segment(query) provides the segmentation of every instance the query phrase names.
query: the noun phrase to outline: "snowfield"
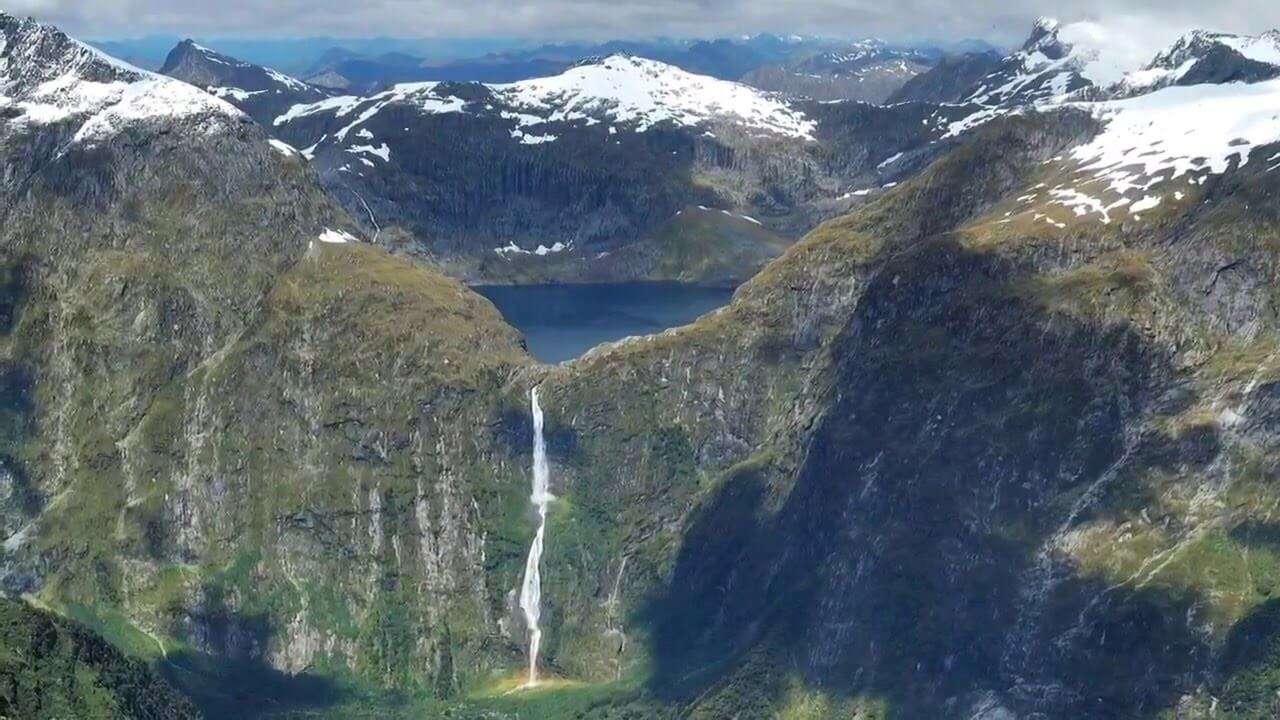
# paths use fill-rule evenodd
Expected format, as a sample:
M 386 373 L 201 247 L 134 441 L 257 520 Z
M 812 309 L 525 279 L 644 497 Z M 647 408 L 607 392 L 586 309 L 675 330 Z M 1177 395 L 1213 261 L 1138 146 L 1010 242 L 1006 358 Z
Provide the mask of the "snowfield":
M 1275 66 L 1280 76 L 1280 32 L 1248 37 L 1198 31 L 1184 34 L 1140 68 L 1133 68 L 1133 48 L 1110 46 L 1128 42 L 1122 34 L 1086 22 L 1060 28 L 1054 21 L 1041 21 L 1032 43 L 1006 61 L 1006 67 L 988 76 L 988 86 L 970 99 L 981 107 L 949 125 L 944 138 L 956 137 L 994 119 L 1024 112 L 1048 112 L 1067 107 L 1090 111 L 1103 125 L 1098 136 L 1050 162 L 1062 163 L 1072 179 L 1044 193 L 1017 199 L 1029 210 L 1055 205 L 1068 209 L 1074 217 L 1110 223 L 1122 212 L 1134 219 L 1161 205 L 1164 194 L 1152 188 L 1176 180 L 1200 185 L 1206 175 L 1223 173 L 1252 162 L 1257 149 L 1280 141 L 1280 78 L 1248 83 L 1178 85 L 1202 59 L 1226 46 L 1248 60 Z M 1083 101 L 1081 91 L 1065 91 L 1075 77 L 1084 79 L 1090 92 L 1105 99 Z M 1007 97 L 1027 89 L 1021 102 L 1009 103 Z M 1037 214 L 1056 228 L 1061 223 Z M 1173 195 L 1180 200 L 1185 194 L 1179 189 Z M 1266 161 L 1280 160 L 1280 152 Z
M 1155 183 L 1197 173 L 1221 174 L 1234 164 L 1248 164 L 1255 147 L 1280 141 L 1280 79 L 1254 84 L 1199 85 L 1167 88 L 1135 98 L 1087 105 L 1106 122 L 1105 130 L 1091 142 L 1073 150 L 1070 156 L 1083 165 L 1082 170 L 1105 179 L 1112 190 L 1121 194 L 1150 187 Z

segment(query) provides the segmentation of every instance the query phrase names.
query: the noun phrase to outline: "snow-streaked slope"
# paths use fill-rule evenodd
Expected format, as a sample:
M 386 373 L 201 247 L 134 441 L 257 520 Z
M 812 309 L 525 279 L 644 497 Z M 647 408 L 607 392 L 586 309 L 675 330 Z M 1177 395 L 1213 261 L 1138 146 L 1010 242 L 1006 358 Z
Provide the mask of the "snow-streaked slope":
M 1017 212 L 1066 231 L 1072 223 L 1138 221 L 1165 205 L 1182 201 L 1210 176 L 1259 163 L 1265 173 L 1280 169 L 1280 153 L 1259 151 L 1280 142 L 1280 79 L 1263 82 L 1173 86 L 1132 98 L 1070 105 L 1093 113 L 1103 125 L 1095 137 L 1048 162 L 1047 176 L 1053 178 L 1017 200 L 1017 208 L 1005 214 L 1005 223 Z
M 350 132 L 375 116 L 385 108 L 394 104 L 411 104 L 422 114 L 432 114 L 462 112 L 467 105 L 462 99 L 437 93 L 437 88 L 442 84 L 434 82 L 399 84 L 389 90 L 368 97 L 344 96 L 330 98 L 311 104 L 295 105 L 272 122 L 277 127 L 298 119 L 329 112 L 340 118 L 350 117 L 350 122 L 333 134 L 339 141 L 344 140 Z
M 1280 32 L 1248 37 L 1198 31 L 1182 35 L 1147 63 L 1131 68 L 1133 53 L 1106 47 L 1120 37 L 1116 32 L 1095 27 L 1071 30 L 1050 21 L 1039 22 L 1029 43 L 986 79 L 988 87 L 997 78 L 1004 84 L 974 95 L 981 108 L 949 123 L 947 137 L 954 137 L 1000 117 L 1023 113 L 1051 113 L 1062 109 L 1083 110 L 1099 120 L 1099 134 L 1046 163 L 1047 184 L 1021 198 L 1003 222 L 1019 211 L 1062 230 L 1071 226 L 1062 220 L 1109 223 L 1119 219 L 1138 220 L 1170 201 L 1177 202 L 1188 196 L 1189 186 L 1204 184 L 1206 177 L 1254 163 L 1267 163 L 1266 171 L 1280 170 L 1280 152 L 1261 158 L 1257 148 L 1280 143 Z M 1062 92 L 1077 79 L 1087 91 Z
M 1219 41 L 1235 50 L 1248 59 L 1272 65 L 1280 65 L 1280 31 L 1273 30 L 1258 36 L 1235 36 L 1225 35 L 1219 36 Z
M 981 80 L 964 101 L 986 106 L 1002 106 L 1009 107 L 1059 99 L 1094 85 L 1082 72 L 1096 56 L 1092 49 L 1076 47 L 1059 39 L 1061 25 L 1055 20 L 1043 18 L 1037 22 L 1029 39 L 1020 50 L 1005 58 L 999 68 Z
M 469 112 L 495 114 L 514 123 L 512 139 L 527 145 L 555 141 L 555 135 L 525 129 L 551 123 L 580 123 L 588 125 L 609 122 L 641 133 L 665 121 L 685 128 L 726 123 L 756 134 L 803 140 L 812 139 L 816 124 L 775 96 L 738 83 L 698 75 L 655 61 L 620 54 L 570 69 L 558 76 L 507 84 L 478 86 L 489 98 L 484 102 L 468 102 L 451 93 L 458 87 L 438 82 L 400 84 L 387 91 L 366 97 L 346 96 L 331 98 L 315 103 L 294 106 L 273 121 L 276 127 L 326 112 L 351 120 L 333 134 L 339 141 L 390 105 L 411 104 L 422 114 Z
M 90 142 L 106 139 L 142 121 L 182 119 L 237 120 L 243 115 L 229 104 L 187 84 L 135 68 L 70 38 L 54 28 L 0 14 L 0 109 L 6 112 L 6 123 L 15 128 L 66 123 L 78 125 L 73 141 Z

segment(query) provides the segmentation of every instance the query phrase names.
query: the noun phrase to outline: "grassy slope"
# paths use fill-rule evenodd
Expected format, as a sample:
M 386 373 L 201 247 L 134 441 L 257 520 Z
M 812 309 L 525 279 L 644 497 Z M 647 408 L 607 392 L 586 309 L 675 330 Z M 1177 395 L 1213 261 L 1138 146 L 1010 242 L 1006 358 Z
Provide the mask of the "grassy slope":
M 0 717 L 52 720 L 71 717 L 131 720 L 183 720 L 201 717 L 195 708 L 143 663 L 127 657 L 100 637 L 76 623 L 64 620 L 15 600 L 1 600 L 0 605 Z

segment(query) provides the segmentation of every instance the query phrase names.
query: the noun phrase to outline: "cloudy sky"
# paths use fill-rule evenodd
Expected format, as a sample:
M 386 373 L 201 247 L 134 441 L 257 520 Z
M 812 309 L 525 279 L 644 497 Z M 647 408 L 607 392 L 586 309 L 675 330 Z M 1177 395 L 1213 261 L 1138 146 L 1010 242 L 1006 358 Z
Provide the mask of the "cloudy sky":
M 1254 33 L 1280 25 L 1280 0 L 917 0 L 507 0 L 181 0 L 0 0 L 0 9 L 58 24 L 74 33 L 98 39 L 159 34 L 208 37 L 498 37 L 561 40 L 655 37 L 710 37 L 762 32 L 881 37 L 891 40 L 976 37 L 1007 45 L 1021 39 L 1036 16 L 1050 15 L 1063 21 L 1098 21 L 1139 36 L 1164 35 L 1193 26 Z

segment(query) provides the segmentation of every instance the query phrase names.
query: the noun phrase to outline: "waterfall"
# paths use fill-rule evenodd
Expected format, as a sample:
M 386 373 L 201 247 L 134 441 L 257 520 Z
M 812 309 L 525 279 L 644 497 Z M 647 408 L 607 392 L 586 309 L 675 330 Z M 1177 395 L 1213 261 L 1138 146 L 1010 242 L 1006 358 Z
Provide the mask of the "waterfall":
M 541 593 L 540 567 L 544 541 L 548 505 L 554 498 L 549 491 L 550 476 L 543 433 L 544 419 L 538 396 L 538 388 L 531 389 L 531 406 L 534 425 L 534 434 L 531 501 L 538 511 L 538 527 L 527 559 L 520 599 L 520 605 L 524 613 L 530 637 L 528 686 L 537 685 L 537 664 L 542 631 L 540 627 Z

